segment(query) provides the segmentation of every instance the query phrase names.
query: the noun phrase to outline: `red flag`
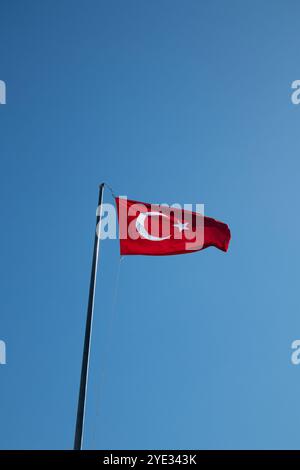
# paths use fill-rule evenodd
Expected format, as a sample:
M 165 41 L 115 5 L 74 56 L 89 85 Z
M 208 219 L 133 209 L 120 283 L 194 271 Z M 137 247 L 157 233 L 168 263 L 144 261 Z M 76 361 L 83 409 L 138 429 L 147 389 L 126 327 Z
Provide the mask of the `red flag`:
M 188 253 L 206 248 L 210 246 L 214 246 L 219 249 L 226 252 L 228 248 L 230 240 L 230 231 L 227 225 L 212 218 L 204 216 L 199 213 L 194 212 L 180 208 L 144 203 L 117 197 L 116 201 L 118 212 L 119 223 L 120 247 L 121 255 L 167 255 Z

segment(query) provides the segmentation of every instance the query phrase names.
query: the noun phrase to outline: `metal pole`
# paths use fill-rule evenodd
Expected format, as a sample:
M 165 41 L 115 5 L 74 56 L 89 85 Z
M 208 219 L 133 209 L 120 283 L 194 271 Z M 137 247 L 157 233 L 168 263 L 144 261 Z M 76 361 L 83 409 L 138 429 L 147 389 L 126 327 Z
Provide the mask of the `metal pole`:
M 97 212 L 96 217 L 96 230 L 94 244 L 93 256 L 91 273 L 88 304 L 86 323 L 85 335 L 82 362 L 80 385 L 77 413 L 75 436 L 74 445 L 74 450 L 81 450 L 84 426 L 86 396 L 88 373 L 90 350 L 91 334 L 93 317 L 96 281 L 99 250 L 99 245 L 101 217 L 102 203 L 103 199 L 104 183 L 99 185 L 99 195 Z

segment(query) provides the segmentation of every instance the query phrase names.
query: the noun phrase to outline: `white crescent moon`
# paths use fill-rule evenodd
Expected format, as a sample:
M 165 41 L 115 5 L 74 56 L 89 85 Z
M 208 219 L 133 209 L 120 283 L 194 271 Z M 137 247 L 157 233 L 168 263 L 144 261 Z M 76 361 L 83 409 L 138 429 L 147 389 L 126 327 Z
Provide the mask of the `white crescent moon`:
M 145 221 L 148 216 L 160 216 L 168 218 L 168 216 L 162 213 L 158 212 L 143 212 L 145 213 L 140 213 L 136 220 L 136 228 L 140 235 L 141 235 L 145 238 L 152 241 L 159 241 L 164 240 L 170 238 L 170 235 L 165 237 L 159 237 L 151 235 L 148 232 L 145 228 Z

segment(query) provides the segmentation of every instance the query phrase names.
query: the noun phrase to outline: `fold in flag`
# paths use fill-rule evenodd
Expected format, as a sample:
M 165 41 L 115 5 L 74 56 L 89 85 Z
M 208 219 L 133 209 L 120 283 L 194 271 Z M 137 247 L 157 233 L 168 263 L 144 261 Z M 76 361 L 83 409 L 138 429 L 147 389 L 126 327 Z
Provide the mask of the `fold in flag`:
M 130 200 L 124 198 L 116 197 L 116 202 L 118 211 L 120 246 L 121 255 L 171 255 L 189 253 L 207 248 L 213 246 L 225 252 L 228 250 L 231 235 L 229 228 L 226 224 L 196 212 L 189 211 L 185 209 L 155 204 L 151 204 Z

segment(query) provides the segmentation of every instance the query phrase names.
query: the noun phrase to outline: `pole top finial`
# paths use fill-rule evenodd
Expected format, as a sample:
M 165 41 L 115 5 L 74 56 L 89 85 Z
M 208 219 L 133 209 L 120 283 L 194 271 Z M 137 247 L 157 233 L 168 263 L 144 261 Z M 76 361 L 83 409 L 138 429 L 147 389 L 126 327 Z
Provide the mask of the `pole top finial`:
M 99 186 L 99 188 L 103 188 L 104 186 L 109 189 L 109 190 L 111 193 L 113 197 L 117 197 L 116 196 L 113 190 L 109 184 L 105 182 L 102 182 Z

